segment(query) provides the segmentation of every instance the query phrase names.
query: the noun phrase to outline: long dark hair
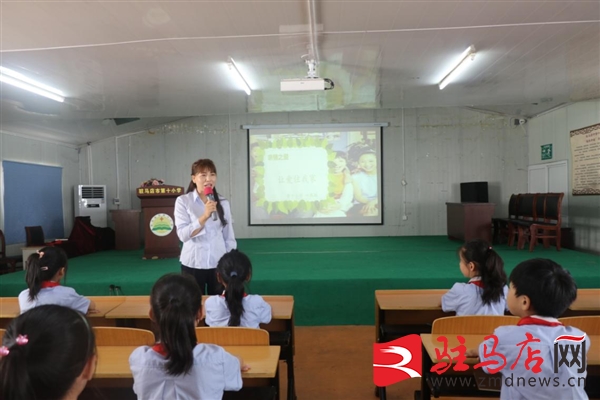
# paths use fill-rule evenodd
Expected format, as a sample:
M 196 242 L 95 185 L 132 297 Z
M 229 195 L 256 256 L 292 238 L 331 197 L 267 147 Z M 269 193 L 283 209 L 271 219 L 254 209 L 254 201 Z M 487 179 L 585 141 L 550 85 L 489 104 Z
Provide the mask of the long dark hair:
M 483 284 L 483 290 L 481 296 L 483 303 L 487 305 L 500 300 L 504 295 L 504 287 L 507 282 L 507 277 L 503 268 L 504 264 L 502 259 L 488 242 L 480 239 L 476 239 L 465 244 L 459 249 L 459 253 L 466 263 L 473 262 L 475 266 Z
M 172 274 L 167 274 L 158 279 L 152 288 L 150 301 L 153 314 L 159 329 L 159 338 L 167 353 L 167 362 L 166 366 L 167 374 L 175 376 L 188 373 L 193 365 L 193 350 L 197 343 L 195 329 L 198 313 L 201 308 L 202 297 L 200 288 L 196 282 L 190 275 Z
M 208 171 L 217 174 L 216 167 L 212 160 L 208 159 L 199 159 L 192 164 L 191 171 L 191 175 L 193 176 L 201 172 Z M 215 186 L 213 188 L 213 192 L 217 206 L 216 206 L 218 215 L 222 225 L 224 226 L 228 224 L 224 216 L 224 211 L 220 201 L 220 196 L 217 191 Z M 189 193 L 197 189 L 195 183 L 191 180 L 186 193 Z
M 245 292 L 244 283 L 250 279 L 252 272 L 252 265 L 250 259 L 243 253 L 234 249 L 222 256 L 217 265 L 217 271 L 222 282 L 226 285 L 225 296 L 227 306 L 230 312 L 229 326 L 240 326 L 241 321 L 241 317 L 244 312 L 243 299 Z
M 0 396 L 3 400 L 38 399 L 61 399 L 66 395 L 82 372 L 90 359 L 95 353 L 95 336 L 86 318 L 81 313 L 66 307 L 55 305 L 42 305 L 32 309 L 13 319 L 4 335 L 2 343 L 6 348 L 8 354 L 0 358 Z M 22 336 L 27 336 L 26 343 L 22 343 Z
M 35 300 L 41 289 L 41 285 L 43 281 L 49 281 L 57 274 L 60 269 L 64 267 L 66 272 L 67 266 L 67 257 L 65 252 L 61 249 L 57 247 L 44 247 L 36 253 L 31 254 L 27 260 L 26 282 L 29 289 L 29 298 L 31 301 Z

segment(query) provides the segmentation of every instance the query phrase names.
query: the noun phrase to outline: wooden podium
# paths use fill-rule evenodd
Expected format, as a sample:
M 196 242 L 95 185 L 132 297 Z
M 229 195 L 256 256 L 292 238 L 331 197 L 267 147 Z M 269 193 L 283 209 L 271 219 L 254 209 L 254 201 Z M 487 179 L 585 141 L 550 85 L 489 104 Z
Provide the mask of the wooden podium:
M 110 212 L 115 225 L 115 250 L 139 250 L 141 242 L 140 233 L 140 216 L 141 210 L 111 210 Z
M 144 259 L 172 258 L 180 256 L 179 241 L 174 222 L 174 207 L 176 198 L 184 193 L 184 189 L 178 186 L 162 185 L 156 186 L 142 187 L 137 189 L 137 195 L 141 200 L 141 205 L 144 216 L 144 226 L 145 238 Z
M 482 239 L 491 244 L 491 222 L 494 212 L 495 204 L 491 203 L 446 203 L 447 207 L 447 234 L 450 239 L 455 239 L 467 242 L 476 239 Z

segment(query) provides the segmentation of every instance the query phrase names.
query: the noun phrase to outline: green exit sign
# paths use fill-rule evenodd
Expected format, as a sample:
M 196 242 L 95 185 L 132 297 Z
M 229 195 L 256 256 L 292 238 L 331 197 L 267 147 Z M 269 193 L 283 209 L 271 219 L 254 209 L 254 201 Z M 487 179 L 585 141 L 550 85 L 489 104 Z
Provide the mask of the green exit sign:
M 552 159 L 553 156 L 552 151 L 552 144 L 546 144 L 541 146 L 541 160 L 548 160 Z

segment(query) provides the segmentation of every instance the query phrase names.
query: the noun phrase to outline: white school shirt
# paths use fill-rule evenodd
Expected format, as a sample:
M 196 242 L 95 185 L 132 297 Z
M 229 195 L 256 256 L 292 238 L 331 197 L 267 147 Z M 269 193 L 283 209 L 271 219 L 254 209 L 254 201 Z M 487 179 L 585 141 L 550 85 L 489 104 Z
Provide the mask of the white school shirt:
M 503 297 L 498 301 L 488 304 L 484 304 L 481 298 L 483 288 L 471 282 L 480 282 L 482 277 L 474 277 L 467 283 L 455 283 L 451 289 L 442 296 L 442 311 L 447 312 L 455 311 L 457 316 L 470 315 L 504 315 L 506 308 L 506 299 L 508 291 L 508 287 L 504 285 L 504 290 Z
M 259 295 L 246 295 L 242 301 L 244 311 L 240 319 L 240 327 L 259 328 L 260 323 L 268 324 L 271 320 L 272 316 L 271 306 Z M 230 314 L 224 295 L 218 296 L 211 296 L 206 300 L 204 305 L 206 314 L 205 321 L 208 326 L 228 326 Z
M 529 400 L 536 399 L 545 400 L 566 399 L 587 400 L 588 398 L 583 385 L 587 372 L 577 373 L 578 367 L 576 363 L 570 367 L 564 364 L 558 368 L 558 372 L 554 374 L 554 340 L 561 335 L 580 336 L 585 336 L 586 357 L 590 347 L 590 339 L 582 330 L 569 326 L 548 326 L 527 324 L 518 326 L 500 326 L 494 332 L 498 339 L 498 343 L 495 352 L 503 355 L 506 359 L 506 365 L 500 372 L 502 376 L 501 400 Z M 513 370 L 509 369 L 517 358 L 522 346 L 518 344 L 527 340 L 526 333 L 530 333 L 534 339 L 541 339 L 538 343 L 531 342 L 527 344 L 533 351 L 540 350 L 535 356 L 543 358 L 543 362 L 540 366 L 542 370 L 537 374 L 525 367 L 528 351 L 525 347 L 517 364 Z M 479 345 L 479 356 L 482 362 L 486 360 L 499 360 L 497 356 L 484 357 L 484 344 L 488 349 L 488 353 L 492 351 L 493 339 L 488 339 Z M 532 319 L 555 323 L 559 321 L 554 318 L 531 316 Z M 524 386 L 522 378 L 517 384 L 517 377 L 523 377 L 526 385 L 531 377 L 536 382 L 534 386 Z M 502 363 L 501 359 L 500 364 L 482 368 L 488 374 L 488 368 L 498 368 Z M 578 345 L 578 343 L 569 341 L 558 343 Z M 573 356 L 569 349 L 567 358 L 570 362 Z M 576 387 L 570 387 L 568 378 L 572 378 L 570 382 Z M 542 386 L 543 379 L 550 383 Z M 535 361 L 530 364 L 530 369 L 536 364 Z M 578 358 L 582 360 L 581 349 Z M 577 381 L 581 381 L 581 386 L 577 386 Z
M 76 292 L 73 288 L 59 285 L 54 287 L 42 288 L 33 301 L 29 300 L 29 289 L 23 290 L 18 297 L 20 312 L 22 314 L 30 309 L 38 306 L 51 304 L 63 306 L 70 308 L 85 314 L 88 312 L 91 301 L 85 297 L 78 294 Z
M 176 376 L 168 375 L 165 368 L 167 359 L 149 346 L 143 346 L 134 350 L 129 359 L 130 368 L 134 379 L 133 389 L 139 400 L 221 400 L 223 396 L 223 391 L 238 391 L 243 387 L 240 364 L 238 358 L 225 351 L 222 347 L 210 344 L 197 344 L 193 351 L 194 361 L 192 368 L 188 374 Z
M 209 269 L 216 268 L 219 259 L 226 253 L 237 247 L 233 229 L 233 220 L 229 202 L 220 196 L 220 202 L 224 211 L 224 215 L 227 225 L 223 227 L 219 218 L 215 221 L 210 217 L 200 232 L 192 238 L 191 233 L 201 227 L 198 219 L 204 212 L 205 206 L 195 189 L 194 191 L 178 197 L 175 204 L 175 223 L 178 237 L 183 243 L 180 258 L 181 264 L 190 268 L 203 269 Z

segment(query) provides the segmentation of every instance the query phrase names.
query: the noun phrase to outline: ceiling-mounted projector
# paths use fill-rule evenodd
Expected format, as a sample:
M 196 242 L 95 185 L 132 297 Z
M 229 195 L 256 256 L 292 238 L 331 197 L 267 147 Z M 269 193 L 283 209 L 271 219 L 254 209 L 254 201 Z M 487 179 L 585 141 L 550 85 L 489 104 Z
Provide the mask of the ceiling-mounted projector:
M 310 78 L 306 78 L 296 79 L 284 79 L 280 81 L 280 89 L 282 92 L 295 91 L 318 91 L 329 90 L 333 89 L 334 85 L 333 81 L 329 79 L 325 78 Z

